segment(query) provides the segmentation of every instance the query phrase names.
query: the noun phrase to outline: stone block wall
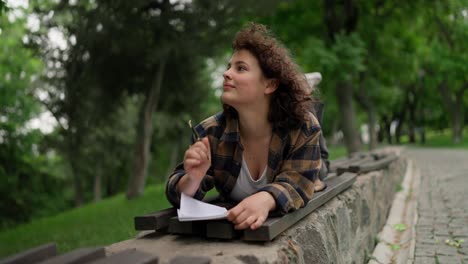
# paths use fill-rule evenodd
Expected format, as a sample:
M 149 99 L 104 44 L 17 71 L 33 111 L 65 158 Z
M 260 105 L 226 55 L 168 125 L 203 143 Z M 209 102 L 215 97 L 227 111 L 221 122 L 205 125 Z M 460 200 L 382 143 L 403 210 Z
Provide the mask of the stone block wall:
M 371 256 L 376 242 L 376 236 L 385 223 L 397 188 L 403 178 L 407 162 L 400 158 L 387 169 L 360 175 L 352 187 L 331 200 L 323 206 L 319 208 L 287 231 L 276 242 L 285 244 L 282 250 L 292 263 L 365 263 L 367 256 Z
M 250 243 L 238 240 L 232 241 L 210 240 L 194 237 L 185 237 L 174 235 L 153 234 L 142 238 L 138 238 L 120 242 L 106 247 L 107 254 L 112 254 L 126 249 L 133 248 L 159 256 L 159 263 L 169 263 L 172 258 L 178 256 L 206 256 L 211 258 L 211 263 L 334 263 L 364 263 L 371 254 L 376 243 L 376 236 L 385 223 L 396 191 L 403 178 L 407 164 L 406 160 L 399 158 L 386 169 L 359 175 L 353 186 L 340 194 L 297 223 L 274 240 L 266 243 Z

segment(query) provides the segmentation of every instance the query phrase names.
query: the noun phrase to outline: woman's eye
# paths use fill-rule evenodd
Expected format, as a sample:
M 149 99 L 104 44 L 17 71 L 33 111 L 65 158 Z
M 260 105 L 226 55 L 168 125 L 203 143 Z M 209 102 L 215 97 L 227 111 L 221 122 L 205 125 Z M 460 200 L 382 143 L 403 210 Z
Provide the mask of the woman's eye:
M 240 66 L 236 69 L 239 71 L 244 71 L 247 69 L 245 67 L 241 66 Z

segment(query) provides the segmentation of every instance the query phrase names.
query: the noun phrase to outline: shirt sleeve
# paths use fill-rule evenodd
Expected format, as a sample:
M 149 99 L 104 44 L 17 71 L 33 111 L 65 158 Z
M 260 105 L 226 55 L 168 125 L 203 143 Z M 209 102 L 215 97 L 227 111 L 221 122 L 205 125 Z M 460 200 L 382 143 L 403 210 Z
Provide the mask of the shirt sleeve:
M 183 163 L 180 163 L 175 169 L 173 173 L 170 175 L 168 180 L 166 184 L 166 196 L 169 202 L 175 207 L 180 208 L 180 200 L 181 194 L 179 190 L 177 189 L 177 185 L 181 178 L 186 176 L 185 170 L 183 168 Z M 194 195 L 194 199 L 202 200 L 207 192 L 214 187 L 214 182 L 210 168 L 201 183 L 199 188 Z
M 264 187 L 259 191 L 265 191 L 271 194 L 274 198 L 276 202 L 276 210 L 282 214 L 285 214 L 291 211 L 296 210 L 306 205 L 312 197 L 314 192 L 314 186 L 313 181 L 318 178 L 321 166 L 320 149 L 319 140 L 321 133 L 320 127 L 316 126 L 310 128 L 309 133 L 302 133 L 296 141 L 291 151 L 283 161 L 279 172 L 271 183 Z

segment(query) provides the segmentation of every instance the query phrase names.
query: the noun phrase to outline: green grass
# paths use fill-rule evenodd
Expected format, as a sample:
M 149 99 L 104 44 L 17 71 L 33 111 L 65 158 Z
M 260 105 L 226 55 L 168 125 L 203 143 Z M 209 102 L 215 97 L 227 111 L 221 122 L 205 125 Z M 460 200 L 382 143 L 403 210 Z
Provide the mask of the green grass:
M 416 139 L 417 143 L 413 144 L 409 144 L 409 139 L 407 135 L 401 137 L 401 144 L 407 144 L 411 146 L 421 147 L 440 148 L 468 148 L 468 129 L 463 130 L 463 136 L 461 144 L 454 144 L 452 141 L 452 135 L 450 129 L 446 129 L 442 131 L 426 131 L 426 143 L 421 145 L 420 140 L 418 134 Z
M 345 147 L 343 146 L 330 146 L 328 147 L 329 155 L 329 160 L 334 160 L 343 157 L 347 155 L 347 151 Z
M 123 193 L 114 197 L 106 199 L 100 202 L 86 205 L 54 216 L 38 219 L 26 224 L 4 231 L 0 233 L 0 258 L 49 242 L 56 242 L 60 252 L 66 252 L 79 247 L 102 246 L 106 245 L 134 237 L 138 233 L 134 229 L 133 218 L 134 216 L 148 213 L 165 208 L 170 206 L 165 197 L 164 192 L 164 184 L 153 186 L 146 188 L 144 195 L 134 200 L 127 201 Z

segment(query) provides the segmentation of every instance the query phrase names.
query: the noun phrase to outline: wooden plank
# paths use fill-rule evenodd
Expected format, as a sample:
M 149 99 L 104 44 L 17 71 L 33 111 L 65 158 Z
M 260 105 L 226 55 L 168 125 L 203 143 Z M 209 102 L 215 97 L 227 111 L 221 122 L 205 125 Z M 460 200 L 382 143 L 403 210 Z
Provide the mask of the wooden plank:
M 88 263 L 93 264 L 147 264 L 157 264 L 159 260 L 157 256 L 150 255 L 150 254 L 135 250 L 136 249 L 130 249 L 115 254 L 108 257 L 91 262 Z
M 9 264 L 30 263 L 37 263 L 44 260 L 57 255 L 57 248 L 55 243 L 48 243 L 28 250 L 6 258 L 2 260 L 0 260 L 0 264 Z
M 173 258 L 172 258 L 169 263 L 172 264 L 210 264 L 211 262 L 211 258 L 204 256 L 177 256 Z
M 173 217 L 177 214 L 176 208 L 168 208 L 148 214 L 142 216 L 138 216 L 134 217 L 134 224 L 135 230 L 141 231 L 146 230 L 151 230 L 162 231 L 168 228 L 170 220 Z M 208 197 L 203 201 L 210 203 L 214 203 L 219 200 L 219 196 Z
M 345 172 L 349 171 L 349 166 L 355 164 L 356 164 L 363 160 L 367 158 L 367 156 L 356 156 L 356 157 L 349 159 L 348 162 L 345 163 L 341 165 L 337 166 L 336 171 L 337 174 L 340 175 Z
M 342 173 L 338 173 L 338 170 L 343 171 L 343 168 L 347 169 L 349 164 L 356 162 L 362 159 L 362 157 L 360 156 L 356 156 L 338 164 L 331 164 L 330 167 L 330 172 L 336 172 L 339 174 L 341 174 Z
M 242 233 L 242 231 L 236 230 L 234 228 L 234 224 L 231 222 L 227 220 L 219 220 L 217 221 L 209 221 L 206 226 L 206 237 L 210 238 L 227 239 L 235 239 L 240 237 Z
M 248 229 L 244 231 L 243 240 L 252 241 L 270 241 L 304 217 L 352 185 L 356 179 L 356 174 L 347 172 L 338 177 L 334 177 L 325 181 L 327 184 L 327 189 L 321 192 L 318 192 L 309 203 L 305 207 L 280 217 L 268 218 L 260 228 L 253 230 Z
M 388 154 L 385 158 L 375 161 L 371 161 L 360 165 L 360 172 L 367 172 L 375 170 L 377 170 L 385 168 L 391 163 L 397 159 L 399 157 L 394 153 L 390 153 L 392 154 Z
M 328 173 L 325 179 L 324 178 L 325 181 L 329 179 L 337 176 L 337 173 L 335 172 L 330 172 L 332 173 Z
M 168 227 L 170 218 L 176 215 L 176 208 L 169 208 L 141 216 L 135 216 L 134 221 L 135 230 L 162 230 Z
M 201 236 L 205 236 L 206 232 L 206 227 L 207 221 L 192 221 L 180 222 L 176 216 L 170 219 L 169 224 L 168 232 L 174 234 L 195 235 Z
M 363 163 L 364 164 L 368 162 L 372 162 L 375 161 L 374 157 L 370 156 L 368 156 L 354 163 L 348 165 L 348 167 L 347 171 L 351 172 L 356 173 L 360 172 L 360 167 Z
M 103 247 L 98 248 L 83 248 L 77 249 L 68 253 L 51 258 L 39 263 L 42 264 L 82 264 L 99 259 L 105 257 L 105 251 Z

